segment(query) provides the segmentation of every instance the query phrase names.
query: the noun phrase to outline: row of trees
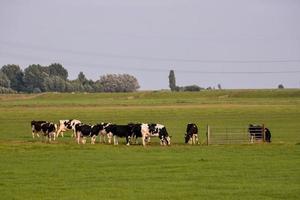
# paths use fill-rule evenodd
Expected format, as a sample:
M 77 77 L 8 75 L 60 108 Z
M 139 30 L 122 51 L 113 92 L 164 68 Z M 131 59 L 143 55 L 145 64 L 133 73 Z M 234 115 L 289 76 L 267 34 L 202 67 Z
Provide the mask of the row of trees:
M 28 66 L 24 71 L 17 65 L 6 65 L 1 68 L 0 73 L 0 93 L 27 92 L 31 93 L 32 92 L 38 93 L 39 92 L 98 92 L 131 92 L 136 91 L 140 87 L 138 81 L 134 76 L 127 74 L 109 74 L 101 76 L 99 80 L 95 81 L 86 78 L 83 72 L 79 72 L 77 79 L 73 80 L 68 80 L 68 72 L 60 63 L 55 63 L 48 66 L 35 65 L 35 64 Z

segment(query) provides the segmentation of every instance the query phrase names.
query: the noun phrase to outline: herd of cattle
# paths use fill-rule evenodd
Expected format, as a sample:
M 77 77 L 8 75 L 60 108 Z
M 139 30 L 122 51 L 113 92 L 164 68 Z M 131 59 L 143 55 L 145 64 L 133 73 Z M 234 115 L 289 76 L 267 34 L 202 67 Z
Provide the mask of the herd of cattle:
M 91 144 L 95 144 L 96 139 L 99 135 L 100 144 L 102 141 L 105 142 L 107 137 L 109 143 L 111 144 L 113 137 L 114 144 L 117 145 L 119 137 L 126 139 L 126 144 L 129 145 L 132 143 L 137 143 L 137 139 L 141 137 L 143 146 L 149 143 L 151 137 L 159 137 L 161 145 L 170 145 L 171 143 L 170 137 L 165 126 L 164 125 L 151 123 L 152 124 L 140 123 L 136 124 L 132 123 L 125 125 L 120 125 L 109 123 L 101 123 L 94 125 L 90 125 L 81 123 L 81 121 L 74 119 L 70 120 L 60 120 L 58 125 L 54 123 L 45 121 L 31 121 L 32 137 L 35 138 L 35 136 L 40 137 L 40 134 L 47 138 L 49 141 L 53 140 L 60 135 L 62 138 L 65 131 L 72 130 L 73 132 L 72 136 L 77 139 L 76 140 L 78 144 L 82 143 L 82 144 L 86 143 L 86 138 L 89 137 L 91 138 Z M 198 129 L 196 124 L 191 123 L 187 125 L 187 128 L 185 136 L 185 143 L 198 144 Z

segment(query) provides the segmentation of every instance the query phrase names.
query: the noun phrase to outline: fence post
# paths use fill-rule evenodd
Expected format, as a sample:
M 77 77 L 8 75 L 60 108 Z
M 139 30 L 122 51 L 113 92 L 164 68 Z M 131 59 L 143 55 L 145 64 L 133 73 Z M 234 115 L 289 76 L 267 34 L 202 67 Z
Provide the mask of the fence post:
M 266 125 L 262 124 L 262 142 L 265 142 L 265 126 Z
M 210 141 L 210 128 L 208 124 L 207 125 L 207 129 L 206 133 L 207 139 L 207 145 L 209 145 Z

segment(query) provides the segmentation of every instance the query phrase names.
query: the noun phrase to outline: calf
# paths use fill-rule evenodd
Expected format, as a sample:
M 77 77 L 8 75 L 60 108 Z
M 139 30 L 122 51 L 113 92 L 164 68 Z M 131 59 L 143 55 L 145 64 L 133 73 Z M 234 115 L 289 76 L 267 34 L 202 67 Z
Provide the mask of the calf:
M 150 137 L 159 137 L 161 146 L 162 145 L 169 145 L 171 144 L 170 137 L 165 126 L 160 124 L 141 124 L 141 134 L 142 138 L 143 146 L 145 146 L 147 141 L 149 141 Z
M 124 125 L 109 124 L 105 129 L 109 136 L 109 137 L 113 136 L 114 138 L 114 145 L 118 145 L 118 137 L 125 137 L 126 139 L 126 145 L 130 145 L 130 140 L 132 133 L 132 124 Z
M 31 120 L 32 135 L 33 138 L 35 138 L 35 136 L 40 137 L 39 133 L 40 133 L 42 129 L 41 130 L 41 125 L 44 123 L 46 123 L 46 121 L 37 121 L 33 120 L 32 122 Z
M 198 129 L 197 125 L 193 123 L 189 123 L 188 125 L 187 123 L 187 127 L 185 137 L 185 143 L 187 143 L 191 141 L 192 144 L 199 144 L 198 139 Z
M 49 122 L 46 122 L 41 124 L 41 128 L 43 135 L 47 137 L 49 142 L 51 142 L 51 139 L 55 140 L 56 131 L 57 129 L 57 125 L 53 123 Z
M 70 119 L 72 120 L 59 120 L 59 126 L 58 130 L 56 134 L 56 137 L 58 137 L 60 133 L 63 138 L 63 133 L 68 130 L 73 130 L 72 138 L 73 136 L 74 138 L 76 134 L 75 127 L 76 124 L 80 124 L 81 123 L 80 121 L 75 119 Z

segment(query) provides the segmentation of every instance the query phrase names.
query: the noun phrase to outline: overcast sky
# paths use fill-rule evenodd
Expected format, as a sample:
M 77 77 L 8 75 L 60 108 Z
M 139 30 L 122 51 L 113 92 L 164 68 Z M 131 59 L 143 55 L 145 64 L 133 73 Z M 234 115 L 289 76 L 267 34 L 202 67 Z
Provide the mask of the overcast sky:
M 80 71 L 84 72 L 87 77 L 96 80 L 102 75 L 110 73 L 128 73 L 137 77 L 143 90 L 168 88 L 168 75 L 170 69 L 174 69 L 177 83 L 179 86 L 195 84 L 204 87 L 215 86 L 219 83 L 225 88 L 275 88 L 281 83 L 286 87 L 300 88 L 300 0 L 294 0 L 88 0 L 0 0 L 0 67 L 6 64 L 18 64 L 23 69 L 32 64 L 48 65 L 54 62 L 61 63 L 69 72 L 69 79 L 75 79 Z

